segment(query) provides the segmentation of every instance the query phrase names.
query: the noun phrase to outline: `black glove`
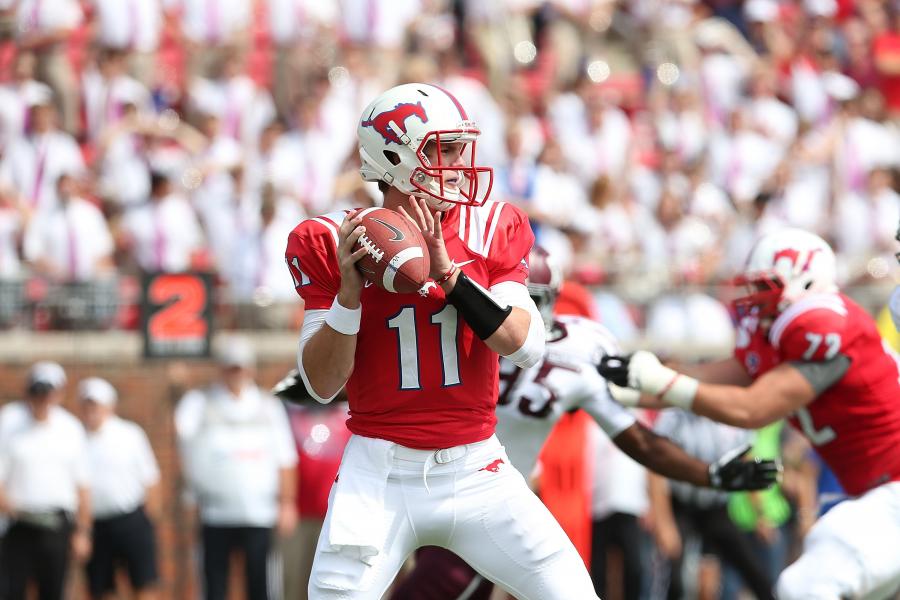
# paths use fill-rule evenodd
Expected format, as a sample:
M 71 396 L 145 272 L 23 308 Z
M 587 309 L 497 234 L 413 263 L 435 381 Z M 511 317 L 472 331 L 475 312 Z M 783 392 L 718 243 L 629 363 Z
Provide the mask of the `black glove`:
M 298 369 L 293 369 L 281 380 L 272 388 L 271 393 L 281 399 L 288 402 L 299 404 L 310 402 L 313 398 L 307 389 L 299 373 Z
M 609 382 L 621 387 L 628 387 L 629 383 L 628 378 L 630 355 L 606 355 L 601 358 L 600 363 L 597 369 L 601 376 Z
M 766 489 L 780 480 L 782 469 L 780 461 L 774 460 L 753 459 L 746 461 L 740 458 L 751 448 L 750 444 L 746 444 L 727 453 L 714 463 L 709 465 L 709 472 L 711 487 L 727 491 L 752 490 Z

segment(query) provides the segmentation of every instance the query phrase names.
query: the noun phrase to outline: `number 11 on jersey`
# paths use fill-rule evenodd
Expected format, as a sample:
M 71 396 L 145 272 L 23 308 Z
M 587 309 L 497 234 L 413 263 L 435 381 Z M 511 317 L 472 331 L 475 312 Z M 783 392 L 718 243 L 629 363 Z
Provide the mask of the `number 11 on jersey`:
M 420 389 L 420 357 L 414 305 L 404 307 L 387 321 L 388 328 L 396 330 L 400 370 L 400 390 L 413 390 Z M 446 387 L 460 384 L 457 346 L 458 316 L 455 308 L 448 304 L 439 311 L 431 315 L 430 323 L 440 328 L 440 345 L 442 374 L 442 385 Z

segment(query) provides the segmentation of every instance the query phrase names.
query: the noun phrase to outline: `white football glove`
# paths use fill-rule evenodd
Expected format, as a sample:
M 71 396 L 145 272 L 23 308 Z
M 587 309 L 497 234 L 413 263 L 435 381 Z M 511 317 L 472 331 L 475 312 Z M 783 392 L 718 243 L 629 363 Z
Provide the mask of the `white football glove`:
M 668 404 L 689 410 L 696 394 L 698 383 L 696 379 L 681 374 L 661 364 L 659 360 L 652 352 L 639 351 L 629 356 L 604 356 L 598 370 L 610 383 L 614 398 L 618 399 L 612 385 L 623 386 L 651 395 L 660 397 L 662 401 Z

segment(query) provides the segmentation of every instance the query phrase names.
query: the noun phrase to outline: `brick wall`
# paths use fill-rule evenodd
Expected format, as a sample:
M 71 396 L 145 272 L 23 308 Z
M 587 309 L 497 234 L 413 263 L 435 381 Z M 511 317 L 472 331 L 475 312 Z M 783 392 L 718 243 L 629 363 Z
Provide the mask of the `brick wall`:
M 194 520 L 180 502 L 180 474 L 174 435 L 173 412 L 175 404 L 185 389 L 206 384 L 216 376 L 216 366 L 208 362 L 161 361 L 143 362 L 136 360 L 123 360 L 121 364 L 83 362 L 71 356 L 70 360 L 58 359 L 66 369 L 69 381 L 64 407 L 77 414 L 76 387 L 78 381 L 89 376 L 98 376 L 109 380 L 119 392 L 118 412 L 121 417 L 138 423 L 147 433 L 160 466 L 161 474 L 161 516 L 157 523 L 158 551 L 162 581 L 160 598 L 182 600 L 196 599 L 196 530 Z M 0 404 L 21 398 L 28 365 L 0 364 Z M 257 381 L 264 387 L 273 386 L 293 365 L 293 357 L 267 359 L 259 365 Z M 70 600 L 81 600 L 86 597 L 80 572 L 75 568 L 70 583 Z M 232 599 L 242 598 L 241 591 L 232 585 Z

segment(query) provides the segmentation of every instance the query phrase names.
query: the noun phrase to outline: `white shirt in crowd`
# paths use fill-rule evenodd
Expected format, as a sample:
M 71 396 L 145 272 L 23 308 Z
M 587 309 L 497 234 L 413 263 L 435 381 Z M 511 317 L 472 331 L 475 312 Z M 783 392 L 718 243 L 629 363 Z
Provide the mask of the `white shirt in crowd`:
M 196 496 L 203 524 L 226 526 L 234 525 L 268 527 L 276 522 L 279 487 L 279 469 L 295 467 L 297 460 L 296 450 L 286 412 L 280 402 L 253 384 L 247 384 L 237 399 L 221 383 L 202 390 L 194 390 L 187 393 L 176 408 L 175 421 L 184 468 L 192 491 Z
M 175 193 L 155 202 L 147 202 L 128 211 L 123 221 L 123 230 L 132 244 L 132 250 L 139 265 L 147 272 L 179 272 L 187 270 L 190 266 L 192 255 L 203 247 L 204 242 L 201 228 L 193 209 L 185 198 Z
M 395 0 L 340 0 L 338 13 L 339 23 L 343 36 L 354 43 L 371 45 L 376 48 L 387 49 L 399 48 L 404 40 L 406 29 L 415 17 L 421 12 L 419 0 L 403 0 L 399 2 Z
M 100 43 L 104 47 L 143 52 L 152 52 L 158 49 L 163 20 L 163 0 L 91 0 L 96 11 L 97 25 L 97 36 Z
M 271 96 L 267 90 L 259 87 L 252 79 L 243 74 L 223 80 L 217 80 L 202 78 L 195 79 L 190 87 L 189 98 L 193 107 L 200 112 L 217 116 L 220 120 L 222 133 L 243 143 L 249 147 L 258 139 L 262 131 L 276 116 L 274 104 Z
M 0 413 L 0 482 L 14 511 L 40 512 L 58 510 L 74 513 L 78 505 L 77 489 L 88 485 L 89 480 L 84 431 L 79 421 L 63 408 L 56 406 L 51 407 L 48 419 L 41 423 L 32 418 L 30 410 L 24 402 L 15 402 L 4 406 Z
M 691 456 L 708 463 L 714 462 L 726 453 L 752 440 L 752 435 L 750 431 L 714 422 L 704 417 L 680 409 L 671 408 L 662 411 L 654 425 L 654 432 L 670 439 Z M 673 497 L 686 504 L 703 509 L 725 505 L 728 499 L 728 492 L 707 488 L 701 488 L 685 482 L 669 480 Z
M 35 31 L 51 31 L 61 29 L 75 29 L 83 22 L 83 13 L 78 0 L 21 0 L 16 11 L 16 18 L 17 32 L 21 35 L 26 35 Z
M 108 418 L 98 430 L 87 433 L 87 451 L 90 473 L 91 508 L 94 518 L 105 518 L 130 513 L 144 504 L 147 488 L 157 483 L 160 478 L 159 469 L 148 439 L 144 431 L 136 424 L 113 415 Z
M 602 109 L 602 123 L 591 129 L 587 123 L 582 137 L 575 138 L 574 143 L 564 145 L 563 149 L 568 159 L 575 168 L 583 182 L 591 182 L 600 174 L 605 174 L 614 180 L 624 175 L 625 169 L 630 159 L 630 148 L 632 139 L 631 124 L 624 112 L 615 106 Z
M 262 292 L 277 302 L 292 301 L 296 293 L 290 278 L 285 278 L 284 255 L 285 239 L 299 220 L 292 218 L 286 218 L 277 214 L 272 222 L 264 227 L 256 227 L 240 235 L 234 247 L 234 257 L 229 266 L 231 288 L 235 299 L 246 302 L 252 300 L 257 292 Z
M 111 257 L 113 250 L 113 240 L 107 223 L 101 211 L 92 202 L 75 197 L 53 210 L 45 211 L 34 216 L 25 231 L 24 244 L 24 257 L 28 262 L 48 261 L 56 273 L 71 281 L 90 281 L 98 275 L 98 261 Z
M 333 27 L 337 17 L 338 5 L 338 0 L 268 0 L 269 29 L 273 40 L 279 46 L 291 45 L 301 41 L 310 39 L 319 29 Z
M 21 263 L 18 250 L 18 241 L 21 233 L 22 225 L 21 213 L 12 207 L 0 208 L 0 280 L 14 278 L 21 273 Z
M 662 349 L 671 349 L 692 347 L 697 349 L 705 356 L 728 356 L 733 347 L 735 335 L 731 317 L 726 307 L 716 299 L 703 293 L 694 293 L 685 295 L 664 295 L 656 299 L 649 308 L 646 317 L 646 335 L 653 340 L 656 347 Z
M 45 84 L 34 79 L 20 82 L 13 82 L 0 86 L 0 145 L 4 148 L 8 147 L 16 140 L 26 135 L 26 126 L 28 122 L 29 102 L 32 98 L 52 97 L 52 90 Z
M 83 106 L 87 131 L 91 139 L 98 139 L 107 127 L 114 125 L 122 119 L 125 106 L 129 104 L 134 105 L 140 114 L 153 115 L 153 103 L 151 95 L 145 86 L 135 79 L 126 75 L 122 75 L 109 79 L 103 77 L 97 69 L 86 69 L 82 76 L 81 85 L 84 102 Z
M 233 0 L 173 0 L 173 4 L 180 5 L 182 12 L 182 28 L 185 35 L 190 41 L 200 44 L 217 44 L 224 43 L 238 34 L 247 30 L 250 24 L 252 2 Z
M 0 183 L 18 192 L 20 199 L 26 206 L 35 211 L 41 211 L 55 208 L 58 202 L 56 184 L 59 176 L 65 173 L 76 174 L 84 171 L 84 161 L 78 145 L 72 136 L 61 131 L 51 131 L 44 134 L 18 138 L 7 150 L 0 165 Z
M 120 128 L 117 133 L 107 138 L 108 143 L 100 162 L 99 191 L 100 195 L 131 210 L 146 200 L 150 193 L 150 164 L 154 157 L 148 152 L 147 144 L 142 136 Z M 187 157 L 182 164 L 187 164 Z

